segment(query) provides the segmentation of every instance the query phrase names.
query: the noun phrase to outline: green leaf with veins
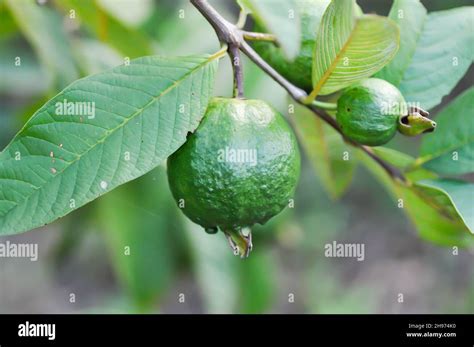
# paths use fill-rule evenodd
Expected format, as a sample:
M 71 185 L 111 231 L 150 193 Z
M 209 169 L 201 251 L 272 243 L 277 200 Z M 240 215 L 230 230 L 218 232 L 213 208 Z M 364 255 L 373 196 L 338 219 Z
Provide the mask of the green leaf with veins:
M 323 186 L 332 199 L 337 199 L 344 193 L 351 183 L 357 161 L 353 154 L 353 150 L 351 146 L 344 142 L 340 134 L 333 129 L 310 111 L 298 105 L 295 109 L 295 115 L 291 119 L 295 124 L 295 128 L 299 139 L 316 173 L 319 177 Z
M 6 3 L 16 23 L 21 30 L 23 34 L 34 49 L 41 62 L 48 70 L 52 77 L 54 89 L 61 89 L 79 77 L 71 52 L 71 48 L 60 17 L 48 7 L 37 5 L 34 0 L 7 0 Z
M 416 165 L 422 165 L 426 168 L 441 174 L 452 175 L 456 175 L 474 172 L 474 123 L 473 119 L 474 101 L 474 88 L 471 87 L 444 108 L 436 117 L 437 129 L 435 134 L 425 136 L 422 140 L 420 158 L 417 159 Z
M 62 91 L 37 111 L 10 143 L 0 154 L 0 234 L 13 234 L 29 230 L 53 221 L 118 186 L 144 174 L 157 166 L 185 142 L 188 132 L 194 131 L 200 122 L 212 93 L 217 61 L 224 53 L 220 50 L 219 54 L 173 58 L 155 56 L 136 59 L 128 65 L 119 66 L 108 71 L 78 80 Z M 57 112 L 65 101 L 76 108 L 88 101 L 94 112 L 85 113 L 86 108 L 78 115 L 79 109 L 69 109 L 73 115 L 61 115 Z
M 398 52 L 391 62 L 375 75 L 377 77 L 386 80 L 395 86 L 399 86 L 403 79 L 406 70 L 409 66 L 411 62 L 417 46 L 419 38 L 423 28 L 427 11 L 419 0 L 394 0 L 388 17 L 398 24 L 400 31 L 400 40 L 402 43 Z
M 390 148 L 379 146 L 381 147 L 372 147 L 372 151 L 382 159 L 386 161 L 390 164 L 398 168 L 403 170 L 412 165 L 415 159 L 409 155 Z
M 444 96 L 449 94 L 466 72 L 474 58 L 474 37 L 472 33 L 473 27 L 474 7 L 463 7 L 427 14 L 425 9 L 419 0 L 396 0 L 390 12 L 389 17 L 398 23 L 401 31 L 401 39 L 403 43 L 397 56 L 377 76 L 390 82 L 400 89 L 407 102 L 418 103 L 425 109 L 430 109 L 438 105 Z
M 415 158 L 409 155 L 390 148 L 382 147 L 373 147 L 372 150 L 375 154 L 388 163 L 402 171 L 407 179 L 411 182 L 414 182 L 425 179 L 434 179 L 439 177 L 435 173 L 424 169 L 413 166 L 415 162 Z
M 384 170 L 369 157 L 365 153 L 358 151 L 358 155 L 361 161 L 366 167 L 376 178 L 380 180 L 391 196 L 398 201 L 403 201 L 403 211 L 406 212 L 421 237 L 436 244 L 448 246 L 470 247 L 474 247 L 474 238 L 460 214 L 450 198 L 441 191 L 416 182 L 410 186 L 406 186 L 391 179 Z M 417 177 L 421 179 L 434 177 L 428 172 L 421 172 Z M 396 208 L 396 201 L 393 208 Z
M 393 21 L 384 17 L 373 15 L 366 15 L 358 16 L 354 0 L 333 0 L 324 13 L 317 36 L 315 47 L 312 77 L 313 81 L 313 88 L 312 97 L 329 94 L 344 88 L 377 72 L 391 60 L 398 50 L 399 42 L 399 29 Z
M 474 192 L 474 184 L 460 180 L 448 179 L 440 179 L 436 180 L 423 180 L 415 184 L 421 187 L 431 188 L 436 191 L 437 195 L 443 196 L 449 200 L 449 204 L 453 206 L 468 228 L 474 235 L 474 206 L 473 202 Z
M 435 195 L 423 189 L 412 189 L 404 188 L 399 190 L 400 194 L 399 196 L 404 199 L 407 212 L 411 220 L 416 227 L 421 237 L 434 243 L 447 246 L 474 247 L 474 238 L 459 215 L 456 212 L 446 196 L 439 195 Z
M 246 11 L 251 13 L 260 26 L 265 28 L 276 36 L 287 58 L 291 60 L 297 56 L 300 46 L 300 41 L 296 38 L 300 38 L 300 18 L 294 0 L 239 0 L 241 7 Z

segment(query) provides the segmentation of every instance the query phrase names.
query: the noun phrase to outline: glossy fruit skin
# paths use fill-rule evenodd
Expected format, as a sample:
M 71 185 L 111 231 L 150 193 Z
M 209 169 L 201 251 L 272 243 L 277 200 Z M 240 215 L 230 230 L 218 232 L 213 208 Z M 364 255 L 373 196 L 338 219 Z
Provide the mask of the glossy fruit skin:
M 387 81 L 375 78 L 369 78 L 358 83 L 346 89 L 342 94 L 338 100 L 336 118 L 340 126 L 342 131 L 346 137 L 358 143 L 371 146 L 377 146 L 385 144 L 392 139 L 397 130 L 398 124 L 398 120 L 406 104 L 402 95 L 398 89 Z
M 180 199 L 184 199 L 185 205 L 182 210 L 191 220 L 209 230 L 219 228 L 224 231 L 229 230 L 238 230 L 258 223 L 262 224 L 283 210 L 293 196 L 300 172 L 300 154 L 294 133 L 283 117 L 263 101 L 221 98 L 214 98 L 210 102 L 204 118 L 195 133 L 190 135 L 187 142 L 168 159 L 168 178 L 171 191 L 179 206 Z M 238 150 L 246 150 L 247 155 L 239 158 L 231 155 Z
M 266 61 L 288 80 L 297 86 L 309 92 L 312 90 L 312 67 L 313 53 L 316 37 L 318 27 L 325 9 L 329 3 L 329 0 L 300 0 L 295 2 L 296 7 L 300 17 L 300 23 L 301 37 L 295 40 L 301 40 L 300 52 L 297 57 L 291 61 L 288 61 L 280 48 L 270 42 L 257 41 L 253 43 L 255 49 Z M 262 31 L 262 28 L 257 27 L 255 31 Z

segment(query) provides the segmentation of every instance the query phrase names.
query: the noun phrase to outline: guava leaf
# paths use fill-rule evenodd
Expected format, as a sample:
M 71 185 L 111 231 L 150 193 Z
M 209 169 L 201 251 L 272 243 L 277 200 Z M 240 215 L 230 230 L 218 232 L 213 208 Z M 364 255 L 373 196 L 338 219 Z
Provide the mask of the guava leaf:
M 403 170 L 409 167 L 414 163 L 415 159 L 409 155 L 390 148 L 382 147 L 372 147 L 372 151 L 379 157 L 390 164 L 398 168 Z
M 356 16 L 356 8 L 353 0 L 332 0 L 324 14 L 319 29 L 316 40 L 312 74 L 313 84 L 312 96 L 326 95 L 337 91 L 374 74 L 390 61 L 397 52 L 399 44 L 399 30 L 396 24 L 390 19 L 374 15 L 368 15 Z
M 40 6 L 36 4 L 34 0 L 7 0 L 6 3 L 16 23 L 37 54 L 40 60 L 52 77 L 52 82 L 55 88 L 61 89 L 79 77 L 79 75 L 74 63 L 68 39 L 63 27 L 61 19 L 57 14 L 46 6 Z
M 443 195 L 448 198 L 450 202 L 464 222 L 467 228 L 474 234 L 474 206 L 473 202 L 474 192 L 474 184 L 460 180 L 448 179 L 438 179 L 436 180 L 424 180 L 416 183 L 419 187 L 431 188 L 437 192 L 437 195 Z
M 295 124 L 295 128 L 299 139 L 317 175 L 320 179 L 323 186 L 332 199 L 337 199 L 344 193 L 350 184 L 352 179 L 357 160 L 353 155 L 353 151 L 351 147 L 345 143 L 339 133 L 338 133 L 311 112 L 302 107 L 296 107 L 295 114 L 292 118 Z
M 440 103 L 443 96 L 447 95 L 464 75 L 474 59 L 474 37 L 472 33 L 474 13 L 474 7 L 464 7 L 445 11 L 435 12 L 429 14 L 411 64 L 405 73 L 404 78 L 398 87 L 408 102 L 420 103 L 425 109 L 431 109 Z
M 444 96 L 449 94 L 458 82 L 464 75 L 474 59 L 474 38 L 472 34 L 474 13 L 474 7 L 463 7 L 426 14 L 426 10 L 418 0 L 396 0 L 389 15 L 401 27 L 401 37 L 402 47 L 394 59 L 377 77 L 384 78 L 399 88 L 407 101 L 411 103 L 419 103 L 424 109 L 430 109 L 438 105 Z
M 419 38 L 424 26 L 427 12 L 425 8 L 419 0 L 394 0 L 393 4 L 389 13 L 388 17 L 398 24 L 400 31 L 400 47 L 398 52 L 391 62 L 375 75 L 377 77 L 383 79 L 398 87 L 403 79 L 405 73 L 411 62 L 417 46 Z
M 300 20 L 294 0 L 239 0 L 239 2 L 246 11 L 249 11 L 258 23 L 276 36 L 278 41 L 281 45 L 284 52 L 289 60 L 294 59 L 298 54 L 300 46 L 300 40 L 295 38 L 300 38 Z
M 441 174 L 453 175 L 474 172 L 474 122 L 472 113 L 474 109 L 474 88 L 470 88 L 458 97 L 442 110 L 436 117 L 437 125 L 436 132 L 423 137 L 420 156 L 416 163 Z
M 416 159 L 408 154 L 389 148 L 383 147 L 373 147 L 371 150 L 379 157 L 391 165 L 397 168 L 404 173 L 405 176 L 409 181 L 414 182 L 421 180 L 428 179 L 434 179 L 439 178 L 437 174 L 423 168 L 417 167 L 415 166 Z
M 196 130 L 211 97 L 218 58 L 223 55 L 221 54 L 172 58 L 155 56 L 136 59 L 125 65 L 74 82 L 39 109 L 10 143 L 0 154 L 0 235 L 20 233 L 53 221 L 118 186 L 144 174 L 157 166 L 184 143 L 188 132 Z
M 413 189 L 403 188 L 399 190 L 399 197 L 404 200 L 408 215 L 418 231 L 419 236 L 438 245 L 466 247 L 470 248 L 474 247 L 474 237 L 469 233 L 470 231 L 466 226 L 460 215 L 454 209 L 447 197 L 430 193 L 418 186 L 418 189 Z
M 109 44 L 114 47 L 123 54 L 131 58 L 135 58 L 146 55 L 150 55 L 153 51 L 148 38 L 140 32 L 124 25 L 118 20 L 103 9 L 99 3 L 95 0 L 61 0 L 55 2 L 59 7 L 66 11 L 66 16 L 71 16 L 71 11 L 73 11 L 75 18 L 71 20 L 78 21 L 90 30 L 102 41 Z
M 174 218 L 169 218 L 175 206 L 167 186 L 166 173 L 162 166 L 136 180 L 111 192 L 98 201 L 98 217 L 105 233 L 111 261 L 119 281 L 138 309 L 144 310 L 149 309 L 171 281 L 175 264 L 173 256 L 173 246 L 171 236 L 173 231 L 170 222 Z M 126 211 L 126 213 L 117 213 L 117 211 Z
M 358 155 L 361 161 L 366 167 L 383 185 L 394 199 L 394 204 L 393 208 L 398 208 L 397 206 L 401 199 L 403 206 L 403 210 L 408 216 L 416 228 L 420 237 L 436 244 L 447 246 L 470 247 L 474 247 L 474 238 L 463 219 L 449 197 L 438 190 L 424 186 L 423 183 L 416 182 L 410 186 L 406 186 L 391 179 L 383 169 L 379 166 L 369 157 L 364 153 L 358 150 Z

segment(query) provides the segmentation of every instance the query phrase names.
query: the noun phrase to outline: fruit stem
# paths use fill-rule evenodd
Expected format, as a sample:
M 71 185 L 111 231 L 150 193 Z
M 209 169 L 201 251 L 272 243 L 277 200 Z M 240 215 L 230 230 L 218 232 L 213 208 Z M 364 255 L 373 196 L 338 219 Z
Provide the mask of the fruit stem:
M 314 100 L 313 102 L 312 100 L 312 105 L 318 108 L 331 111 L 332 110 L 337 110 L 337 104 L 333 103 L 318 101 L 319 100 Z
M 233 71 L 233 86 L 234 84 L 233 93 L 233 97 L 242 99 L 244 96 L 243 70 L 241 62 L 240 51 L 238 46 L 233 44 L 229 44 L 228 49 L 228 53 L 230 58 Z

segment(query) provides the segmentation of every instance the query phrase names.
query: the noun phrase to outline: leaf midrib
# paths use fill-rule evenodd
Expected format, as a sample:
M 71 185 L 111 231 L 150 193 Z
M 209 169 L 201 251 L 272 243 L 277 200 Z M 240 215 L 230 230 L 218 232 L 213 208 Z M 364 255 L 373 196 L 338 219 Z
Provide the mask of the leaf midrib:
M 315 98 L 317 97 L 320 91 L 326 82 L 327 80 L 335 69 L 342 56 L 343 53 L 345 53 L 350 43 L 352 42 L 356 28 L 359 22 L 359 19 L 356 19 L 356 21 L 347 40 L 341 49 L 336 55 L 335 59 L 334 60 L 326 71 L 320 79 L 315 87 L 312 92 L 310 97 Z
M 64 168 L 49 179 L 44 181 L 41 185 L 33 190 L 26 198 L 19 201 L 4 213 L 3 218 L 5 218 L 11 211 L 30 199 L 34 192 L 44 188 L 48 184 L 58 177 L 59 177 L 76 162 L 86 156 L 92 150 L 105 141 L 112 134 L 119 129 L 124 127 L 130 121 L 134 119 L 138 116 L 143 113 L 144 110 L 154 103 L 158 99 L 167 94 L 191 75 L 204 66 L 208 64 L 215 59 L 219 57 L 218 55 L 209 55 L 206 60 L 196 66 L 174 82 L 157 96 L 152 98 L 148 103 L 138 110 L 123 122 L 114 128 L 106 132 L 102 138 L 98 139 L 96 143 L 79 155 L 72 161 L 67 164 Z M 55 97 L 57 97 L 63 94 L 67 90 L 64 90 Z
M 416 161 L 416 165 L 419 166 L 424 164 L 430 161 L 435 160 L 451 151 L 462 148 L 474 142 L 474 136 L 470 137 L 468 137 L 466 141 L 461 142 L 449 147 L 439 151 L 429 154 L 424 155 L 417 159 Z
M 444 194 L 448 199 L 452 205 L 465 226 L 472 234 L 474 234 L 474 230 L 471 230 L 468 225 L 463 215 L 461 214 L 457 205 L 454 201 L 452 197 L 445 189 L 435 185 L 430 185 L 429 183 L 425 183 L 422 181 L 417 183 L 420 186 L 427 187 L 438 191 Z

